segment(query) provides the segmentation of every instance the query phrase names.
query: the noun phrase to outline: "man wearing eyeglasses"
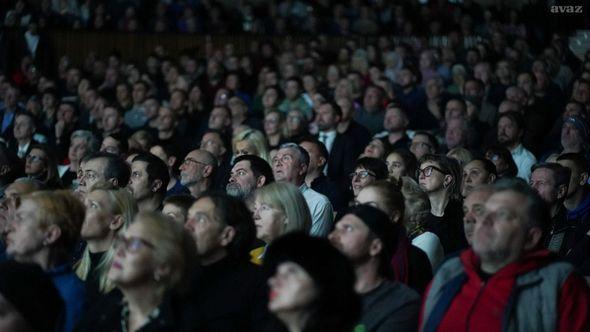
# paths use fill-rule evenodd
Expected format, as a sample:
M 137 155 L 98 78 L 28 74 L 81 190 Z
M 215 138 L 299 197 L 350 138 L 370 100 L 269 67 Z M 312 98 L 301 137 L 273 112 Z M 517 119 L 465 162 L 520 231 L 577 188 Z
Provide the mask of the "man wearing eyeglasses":
M 197 198 L 212 186 L 214 173 L 217 167 L 217 162 L 215 157 L 208 151 L 199 149 L 189 152 L 182 163 L 179 168 L 180 172 L 180 183 L 188 189 L 193 197 Z
M 79 170 L 78 178 L 79 184 L 76 189 L 76 193 L 81 196 L 84 197 L 94 184 L 102 181 L 109 182 L 117 188 L 124 188 L 128 183 L 130 175 L 130 169 L 127 163 L 120 157 L 106 152 L 97 152 L 82 159 Z
M 279 149 L 272 161 L 273 174 L 277 182 L 288 182 L 297 186 L 307 202 L 312 218 L 312 228 L 310 232 L 311 235 L 324 237 L 328 235 L 332 227 L 333 217 L 333 208 L 328 198 L 308 187 L 305 183 L 305 179 L 308 169 L 310 161 L 310 157 L 305 149 L 294 143 L 284 143 Z

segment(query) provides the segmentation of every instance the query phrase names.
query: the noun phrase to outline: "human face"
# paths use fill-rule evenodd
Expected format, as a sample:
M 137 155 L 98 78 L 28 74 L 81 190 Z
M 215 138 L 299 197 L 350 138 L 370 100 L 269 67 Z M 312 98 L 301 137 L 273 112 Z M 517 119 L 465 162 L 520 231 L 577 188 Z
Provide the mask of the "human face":
M 392 132 L 397 132 L 406 128 L 408 122 L 403 113 L 402 110 L 396 107 L 388 107 L 386 112 L 384 116 L 384 121 L 383 126 L 385 130 Z
M 385 152 L 385 147 L 383 143 L 380 139 L 373 139 L 365 148 L 363 154 L 361 154 L 365 157 L 370 157 L 380 159 L 384 156 Z
M 489 183 L 489 176 L 490 174 L 486 171 L 482 162 L 477 160 L 473 160 L 475 161 L 470 162 L 463 167 L 462 190 L 462 196 L 465 197 L 476 187 L 482 184 Z
M 467 195 L 463 202 L 463 206 L 464 218 L 463 216 L 464 233 L 468 243 L 471 246 L 473 243 L 473 233 L 477 222 L 481 222 L 481 218 L 482 218 L 485 212 L 485 204 L 488 198 L 491 196 L 492 192 L 487 190 L 476 190 Z
M 316 113 L 316 120 L 319 130 L 324 131 L 329 131 L 335 129 L 336 126 L 339 120 L 339 116 L 337 116 L 333 108 L 330 104 L 322 104 Z
M 257 197 L 254 204 L 254 212 L 253 216 L 256 228 L 257 238 L 268 244 L 272 242 L 282 234 L 287 223 L 287 219 L 283 211 L 264 202 L 258 197 Z
M 561 135 L 561 142 L 562 146 L 566 149 L 570 149 L 572 150 L 579 149 L 583 143 L 583 140 L 578 129 L 577 129 L 573 123 L 569 122 L 565 122 L 562 126 Z
M 204 175 L 205 167 L 209 165 L 201 160 L 201 156 L 202 157 L 198 151 L 191 151 L 185 158 L 183 162 L 179 167 L 180 173 L 180 181 L 182 185 L 187 186 L 191 186 L 195 184 L 200 182 L 204 178 L 205 174 Z
M 396 153 L 390 153 L 386 160 L 387 167 L 388 165 L 389 176 L 394 178 L 398 180 L 403 176 L 406 175 L 406 167 L 404 161 L 400 155 Z
M 329 234 L 328 238 L 333 246 L 336 248 L 355 264 L 365 261 L 370 256 L 370 247 L 371 243 L 370 236 L 370 231 L 367 225 L 358 217 L 352 214 L 347 214 L 337 223 L 334 230 Z
M 223 235 L 224 229 L 228 227 L 222 224 L 215 212 L 215 206 L 213 202 L 210 198 L 205 197 L 198 200 L 192 205 L 188 212 L 188 217 L 185 226 L 195 240 L 197 249 L 197 254 L 200 258 L 205 259 L 212 257 L 222 256 L 225 251 L 224 246 L 230 243 L 224 242 Z
M 242 141 L 237 141 L 235 144 L 235 151 L 234 153 L 236 157 L 243 155 L 256 155 L 257 153 L 256 149 L 251 145 L 249 141 L 245 140 L 240 140 Z
M 294 133 L 298 133 L 299 131 L 303 130 L 304 117 L 300 111 L 295 111 L 293 110 L 288 113 L 286 120 L 286 125 L 288 130 Z
M 293 262 L 285 262 L 278 265 L 275 274 L 269 278 L 268 283 L 270 288 L 268 310 L 275 314 L 298 312 L 304 311 L 318 296 L 318 291 L 312 278 L 301 266 Z
M 498 122 L 498 130 L 497 134 L 498 142 L 508 147 L 510 147 L 519 141 L 520 131 L 516 124 L 512 120 L 507 117 L 502 117 Z
M 101 146 L 100 151 L 105 152 L 111 153 L 116 155 L 120 155 L 121 153 L 120 146 L 119 142 L 112 137 L 108 136 L 103 139 Z
M 111 212 L 111 204 L 108 198 L 107 192 L 100 190 L 94 190 L 87 194 L 84 200 L 86 210 L 85 218 L 81 230 L 81 236 L 84 240 L 101 239 L 105 239 L 111 231 L 110 226 L 115 216 Z
M 78 137 L 71 140 L 68 152 L 68 158 L 69 158 L 71 162 L 79 162 L 79 160 L 81 160 L 88 150 L 88 144 L 87 142 L 84 138 Z
M 295 81 L 291 80 L 286 82 L 285 90 L 285 94 L 286 98 L 290 100 L 294 100 L 298 97 L 299 93 L 299 84 Z
M 423 156 L 428 153 L 432 153 L 433 152 L 433 148 L 430 142 L 429 141 L 427 136 L 423 135 L 416 135 L 412 140 L 411 147 L 410 145 L 410 150 L 415 156 L 418 161 Z
M 560 160 L 556 162 L 561 165 L 570 169 L 571 173 L 570 180 L 568 186 L 568 190 L 565 198 L 569 198 L 579 190 L 583 189 L 587 181 L 587 177 L 588 171 L 581 172 L 578 168 L 572 161 L 568 160 Z
M 219 107 L 215 107 L 212 111 L 209 118 L 208 125 L 210 129 L 222 130 L 229 125 L 230 122 L 229 113 L 226 109 Z
M 150 197 L 154 194 L 151 189 L 151 185 L 149 181 L 147 171 L 147 167 L 148 163 L 144 161 L 133 161 L 131 167 L 131 173 L 129 181 L 127 188 L 132 194 L 136 201 L 140 202 Z
M 540 196 L 547 204 L 551 205 L 555 203 L 558 199 L 558 188 L 555 181 L 555 175 L 552 170 L 545 168 L 539 168 L 532 172 L 529 184 Z
M 367 170 L 363 167 L 356 167 L 353 173 L 349 174 L 353 191 L 355 198 L 359 194 L 360 190 L 370 183 L 374 182 L 376 178 L 376 174 L 371 171 Z
M 370 187 L 366 187 L 361 189 L 359 193 L 355 199 L 355 203 L 359 204 L 363 204 L 370 205 L 379 209 L 388 214 L 391 212 L 388 206 L 386 206 L 385 202 L 382 198 L 377 189 Z
M 94 158 L 81 165 L 82 170 L 82 174 L 79 185 L 77 189 L 81 194 L 85 194 L 94 184 L 100 181 L 106 181 L 105 172 L 107 164 L 107 160 L 104 158 Z
M 431 161 L 428 161 L 421 164 L 418 171 L 419 175 L 418 174 L 419 185 L 421 189 L 427 193 L 435 192 L 439 190 L 443 189 L 443 185 L 445 180 L 445 176 L 446 176 L 437 164 Z
M 264 130 L 267 136 L 270 135 L 274 135 L 278 133 L 279 131 L 280 117 L 278 113 L 274 112 L 272 112 L 265 116 L 264 121 Z
M 473 235 L 473 242 L 472 246 L 474 251 L 480 258 L 483 264 L 492 264 L 504 266 L 509 263 L 517 260 L 523 254 L 525 247 L 527 235 L 526 223 L 528 221 L 523 208 L 526 204 L 524 197 L 508 190 L 493 194 L 486 202 L 485 207 L 485 213 L 482 217 L 480 222 L 476 222 L 475 229 Z
M 116 130 L 121 124 L 122 123 L 122 119 L 119 113 L 112 107 L 106 107 L 103 112 L 102 123 L 104 132 L 112 132 Z
M 114 247 L 116 252 L 110 269 L 108 273 L 108 278 L 116 285 L 121 288 L 136 287 L 142 285 L 151 285 L 155 282 L 154 276 L 158 266 L 153 252 L 156 244 L 150 237 L 147 230 L 141 221 L 136 219 L 129 227 L 120 238 L 115 239 Z
M 32 262 L 34 257 L 45 247 L 44 242 L 46 239 L 45 229 L 42 225 L 40 219 L 42 212 L 36 204 L 31 200 L 24 198 L 16 211 L 12 220 L 10 220 L 6 228 L 6 252 L 8 256 L 20 262 Z
M 299 144 L 301 147 L 307 151 L 310 157 L 310 161 L 308 169 L 310 172 L 319 168 L 323 168 L 326 162 L 325 158 L 320 155 L 320 153 L 319 149 L 316 144 L 310 142 L 306 142 L 304 141 Z
M 176 222 L 182 225 L 184 225 L 187 219 L 187 214 L 185 210 L 184 210 L 180 207 L 174 204 L 173 204 L 168 203 L 163 206 L 162 210 L 162 214 L 163 214 L 171 218 Z
M 378 89 L 377 89 L 373 87 L 367 89 L 363 100 L 363 104 L 365 108 L 369 109 L 373 109 L 379 107 L 380 98 L 380 94 Z
M 273 88 L 268 88 L 270 89 L 266 89 L 262 97 L 262 102 L 264 107 L 268 109 L 268 108 L 272 108 L 278 104 L 278 92 Z
M 464 120 L 460 119 L 452 119 L 447 123 L 447 127 L 445 133 L 445 138 L 447 143 L 447 147 L 450 149 L 461 146 L 466 140 L 467 134 L 464 127 Z
M 15 118 L 14 122 L 13 133 L 15 139 L 24 139 L 31 138 L 35 130 L 35 128 L 31 118 L 26 115 L 20 115 Z
M 284 148 L 279 150 L 272 160 L 272 165 L 274 177 L 277 182 L 294 182 L 298 179 L 305 174 L 306 170 L 304 166 L 298 159 L 294 151 L 290 148 Z
M 242 160 L 234 165 L 231 171 L 229 181 L 226 187 L 226 192 L 231 196 L 237 197 L 241 199 L 247 198 L 258 186 L 258 182 L 253 173 L 251 169 L 250 162 L 246 160 Z
M 161 131 L 169 131 L 174 129 L 175 122 L 174 119 L 173 111 L 169 108 L 163 107 L 161 107 L 158 112 L 158 130 Z
M 42 150 L 36 149 L 32 149 L 26 157 L 25 168 L 25 174 L 32 176 L 37 176 L 42 174 L 46 169 L 47 156 Z
M 211 153 L 215 156 L 218 157 L 222 155 L 227 151 L 222 140 L 220 136 L 216 133 L 211 132 L 204 135 L 201 141 L 200 148 Z

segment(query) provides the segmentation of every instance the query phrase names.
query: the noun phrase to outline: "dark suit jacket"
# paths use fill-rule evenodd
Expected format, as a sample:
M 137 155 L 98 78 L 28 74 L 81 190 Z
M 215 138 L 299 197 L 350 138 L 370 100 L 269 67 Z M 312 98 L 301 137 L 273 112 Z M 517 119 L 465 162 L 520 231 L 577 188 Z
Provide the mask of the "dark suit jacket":
M 337 134 L 328 159 L 328 166 L 327 174 L 329 178 L 341 184 L 345 189 L 348 182 L 348 174 L 354 170 L 354 167 L 358 154 L 355 150 L 354 142 L 351 138 L 341 134 Z

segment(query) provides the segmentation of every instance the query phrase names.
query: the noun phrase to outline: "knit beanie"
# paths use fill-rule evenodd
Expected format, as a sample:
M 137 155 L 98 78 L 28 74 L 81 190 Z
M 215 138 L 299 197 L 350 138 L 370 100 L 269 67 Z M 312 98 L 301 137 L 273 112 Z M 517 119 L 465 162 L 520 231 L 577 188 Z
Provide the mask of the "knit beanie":
M 362 204 L 351 208 L 342 215 L 351 214 L 362 220 L 376 237 L 380 239 L 383 244 L 383 254 L 388 262 L 389 262 L 397 249 L 397 244 L 399 233 L 399 229 L 390 219 L 386 213 L 372 206 L 366 204 Z
M 0 264 L 0 293 L 7 301 L 11 303 L 29 325 L 36 331 L 55 331 L 57 324 L 61 322 L 64 309 L 64 303 L 58 291 L 49 277 L 43 271 L 39 266 L 31 264 L 24 264 L 13 261 L 8 261 Z

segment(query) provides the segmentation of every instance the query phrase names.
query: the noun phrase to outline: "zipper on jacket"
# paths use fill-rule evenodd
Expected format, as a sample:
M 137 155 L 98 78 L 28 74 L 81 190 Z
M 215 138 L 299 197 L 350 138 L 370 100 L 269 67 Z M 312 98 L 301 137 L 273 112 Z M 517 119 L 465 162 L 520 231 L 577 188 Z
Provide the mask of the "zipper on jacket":
M 466 319 L 466 326 L 465 331 L 470 331 L 470 320 L 473 313 L 473 312 L 477 306 L 477 304 L 487 284 L 488 280 L 481 282 L 481 286 L 472 305 L 467 314 Z

